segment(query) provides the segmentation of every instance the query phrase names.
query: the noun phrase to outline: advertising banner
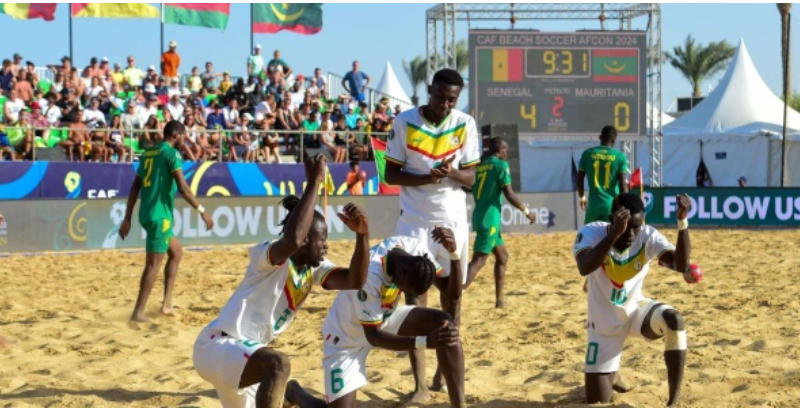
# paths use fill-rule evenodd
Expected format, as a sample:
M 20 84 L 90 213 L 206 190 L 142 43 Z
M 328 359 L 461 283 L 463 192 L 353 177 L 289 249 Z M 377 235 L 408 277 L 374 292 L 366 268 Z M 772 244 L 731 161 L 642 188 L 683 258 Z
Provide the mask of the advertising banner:
M 126 199 L 72 200 L 26 200 L 0 201 L 0 210 L 6 218 L 6 224 L 0 227 L 0 253 L 132 248 L 143 249 L 145 233 L 138 223 L 138 207 L 134 212 L 131 232 L 124 242 L 118 237 L 118 230 L 125 216 Z M 245 244 L 278 238 L 282 229 L 280 224 L 287 212 L 279 205 L 280 197 L 247 197 L 241 198 L 212 197 L 203 199 L 202 203 L 215 222 L 214 228 L 208 232 L 198 213 L 181 199 L 176 200 L 172 227 L 177 238 L 186 246 Z M 537 216 L 537 223 L 530 225 L 522 213 L 506 204 L 502 210 L 502 232 L 507 233 L 540 233 L 552 231 L 567 231 L 576 229 L 572 193 L 524 194 L 518 196 Z M 318 206 L 317 210 L 327 215 L 330 240 L 354 239 L 355 235 L 335 216 L 350 201 L 365 209 L 370 221 L 371 238 L 378 239 L 393 235 L 399 212 L 399 198 L 395 196 L 362 196 L 358 197 L 332 196 L 325 210 Z M 468 201 L 468 210 L 471 217 L 472 203 L 471 197 Z
M 690 225 L 699 226 L 703 225 L 732 227 L 743 226 L 763 226 L 796 227 L 800 226 L 800 189 L 756 188 L 663 188 L 659 189 L 646 189 L 644 199 L 647 213 L 646 222 L 650 224 L 659 224 L 674 225 L 676 221 L 675 213 L 677 210 L 676 195 L 686 193 L 691 197 L 692 205 L 689 214 Z
M 0 200 L 19 199 L 86 199 L 126 197 L 135 176 L 139 163 L 94 163 L 38 161 L 34 162 L 0 162 Z M 199 197 L 222 196 L 244 197 L 249 196 L 281 196 L 301 193 L 305 182 L 305 172 L 303 164 L 264 164 L 246 163 L 184 162 L 183 173 L 194 194 Z M 335 195 L 347 195 L 346 177 L 350 169 L 349 164 L 328 164 L 335 186 Z M 359 168 L 367 173 L 367 182 L 364 189 L 364 194 L 373 195 L 378 194 L 378 178 L 374 162 L 362 162 Z

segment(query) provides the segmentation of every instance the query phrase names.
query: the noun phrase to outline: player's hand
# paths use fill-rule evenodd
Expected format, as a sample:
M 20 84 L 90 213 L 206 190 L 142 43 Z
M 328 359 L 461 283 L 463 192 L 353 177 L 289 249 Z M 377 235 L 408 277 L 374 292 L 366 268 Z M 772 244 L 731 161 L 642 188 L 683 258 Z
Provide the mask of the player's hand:
M 364 213 L 361 208 L 354 204 L 348 203 L 344 208 L 342 213 L 338 213 L 337 215 L 342 222 L 352 231 L 360 235 L 365 235 L 369 233 L 368 220 L 367 216 Z
M 691 207 L 691 200 L 687 194 L 677 195 L 676 200 L 678 205 L 678 209 L 676 213 L 677 220 L 682 220 L 688 218 L 688 212 Z
M 581 210 L 586 211 L 587 207 L 587 200 L 584 196 L 579 199 Z
M 698 283 L 702 280 L 703 276 L 702 269 L 696 264 L 690 264 L 689 271 L 683 274 L 684 280 L 689 284 L 694 284 Z
M 131 225 L 130 221 L 126 219 L 127 220 L 123 220 L 122 224 L 120 226 L 118 233 L 122 240 L 125 240 L 130 231 Z
M 611 231 L 612 235 L 617 238 L 624 234 L 627 229 L 627 225 L 631 218 L 630 211 L 624 208 L 620 208 L 620 209 L 612 215 L 613 221 Z
M 443 321 L 440 327 L 431 332 L 427 337 L 427 349 L 437 349 L 456 345 L 459 341 L 459 335 L 458 328 L 452 323 L 448 321 Z
M 214 226 L 214 222 L 212 218 L 207 212 L 203 212 L 201 215 L 202 218 L 205 223 L 207 231 L 210 231 Z
M 324 182 L 325 173 L 327 166 L 327 159 L 323 154 L 318 154 L 313 156 L 308 157 L 304 163 L 306 172 L 306 179 L 310 181 L 310 180 L 314 180 L 318 182 Z
M 4 216 L 1 213 L 0 215 L 0 224 L 4 224 L 5 222 Z
M 366 182 L 367 180 L 367 175 L 365 171 L 361 171 L 358 173 L 358 177 L 360 181 Z
M 456 157 L 454 155 L 447 158 L 443 161 L 435 168 L 431 169 L 431 175 L 437 182 L 440 180 L 445 178 L 449 176 L 452 170 L 452 163 Z
M 526 218 L 529 220 L 530 224 L 535 224 L 537 220 L 537 218 L 535 212 L 529 212 L 527 216 L 526 214 Z
M 436 243 L 441 244 L 447 251 L 454 254 L 457 250 L 456 239 L 455 241 L 454 233 L 448 228 L 443 228 L 438 226 L 433 229 L 432 233 L 432 237 Z

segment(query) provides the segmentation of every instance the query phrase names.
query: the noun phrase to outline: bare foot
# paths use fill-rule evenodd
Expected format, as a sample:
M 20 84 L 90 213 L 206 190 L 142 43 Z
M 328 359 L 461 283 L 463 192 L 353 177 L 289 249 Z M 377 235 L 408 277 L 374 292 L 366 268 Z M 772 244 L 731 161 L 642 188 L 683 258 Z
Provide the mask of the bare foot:
M 427 388 L 423 390 L 418 390 L 410 395 L 409 401 L 416 404 L 424 404 L 430 401 L 430 394 Z
M 12 347 L 17 343 L 15 342 L 10 340 L 0 335 L 0 349 L 3 348 L 8 348 Z
M 162 306 L 160 311 L 163 315 L 172 317 L 173 315 L 174 317 L 174 312 L 172 307 Z
M 504 301 L 502 300 L 497 300 L 496 303 L 495 308 L 499 309 L 503 309 L 504 307 Z
M 146 315 L 142 314 L 138 314 L 134 313 L 131 318 L 130 321 L 133 322 L 148 322 L 150 321 L 148 317 Z
M 666 407 L 671 408 L 680 407 L 679 400 L 677 397 L 673 400 L 675 401 L 668 401 Z
M 283 408 L 291 408 L 296 406 L 294 399 L 296 389 L 301 387 L 296 380 L 290 380 L 287 384 L 285 391 Z
M 615 391 L 619 393 L 626 393 L 632 390 L 633 388 L 628 385 L 622 378 L 619 372 L 615 378 L 612 388 Z
M 431 391 L 443 393 L 447 393 L 448 391 L 444 378 L 441 372 L 440 372 L 438 368 L 434 375 L 433 382 L 430 388 Z

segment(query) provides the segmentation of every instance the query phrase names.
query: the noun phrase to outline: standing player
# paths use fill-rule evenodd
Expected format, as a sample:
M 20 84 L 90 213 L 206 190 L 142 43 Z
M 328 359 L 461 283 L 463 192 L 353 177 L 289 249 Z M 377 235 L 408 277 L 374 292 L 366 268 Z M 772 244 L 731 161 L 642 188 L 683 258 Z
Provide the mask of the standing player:
M 588 345 L 585 363 L 585 383 L 587 403 L 610 402 L 625 340 L 630 336 L 640 336 L 651 341 L 665 337 L 665 354 L 669 391 L 668 406 L 676 404 L 679 398 L 687 347 L 687 341 L 682 315 L 673 307 L 647 298 L 641 293 L 651 260 L 658 260 L 659 264 L 682 274 L 687 283 L 698 283 L 702 277 L 699 267 L 690 263 L 691 248 L 687 217 L 691 203 L 688 195 L 677 196 L 678 239 L 676 248 L 655 228 L 644 224 L 644 204 L 636 194 L 627 193 L 617 196 L 612 205 L 613 218 L 611 224 L 604 222 L 590 223 L 579 230 L 573 249 L 580 275 L 588 277 Z
M 502 195 L 516 208 L 523 212 L 532 225 L 536 220 L 536 215 L 529 210 L 517 197 L 511 185 L 511 177 L 508 164 L 506 160 L 508 156 L 508 143 L 498 137 L 490 139 L 489 154 L 482 159 L 476 170 L 476 183 L 472 190 L 475 203 L 475 208 L 472 215 L 472 222 L 473 230 L 477 233 L 474 245 L 474 251 L 472 259 L 469 264 L 465 289 L 470 285 L 487 261 L 490 252 L 495 256 L 494 274 L 496 298 L 496 308 L 503 308 L 504 302 L 503 287 L 508 255 L 500 232 L 501 224 L 501 217 Z
M 597 221 L 610 222 L 612 201 L 617 195 L 628 191 L 626 175 L 629 171 L 627 158 L 624 153 L 614 148 L 617 136 L 617 130 L 612 126 L 606 126 L 602 129 L 600 137 L 601 145 L 584 151 L 579 162 L 577 190 L 582 210 L 586 211 L 584 225 Z M 589 195 L 588 202 L 584 191 L 584 179 L 588 174 L 589 180 Z
M 291 373 L 288 356 L 269 346 L 291 323 L 315 284 L 329 290 L 358 289 L 366 283 L 369 264 L 369 239 L 367 218 L 357 206 L 349 203 L 339 217 L 356 235 L 356 245 L 349 268 L 338 268 L 326 259 L 328 230 L 325 219 L 315 208 L 317 195 L 326 173 L 326 160 L 321 154 L 307 159 L 305 163 L 307 184 L 301 199 L 291 195 L 281 202 L 289 213 L 281 223 L 283 230 L 280 238 L 259 243 L 250 249 L 250 261 L 243 280 L 215 319 L 200 333 L 194 346 L 193 361 L 196 369 L 202 378 L 213 384 L 224 407 L 282 407 L 286 383 Z
M 385 178 L 389 185 L 400 185 L 400 214 L 395 231 L 395 235 L 414 237 L 423 242 L 441 265 L 445 265 L 444 278 L 450 275 L 449 253 L 442 246 L 430 240 L 431 231 L 437 226 L 446 227 L 453 231 L 460 256 L 462 272 L 466 270 L 469 234 L 466 204 L 466 195 L 461 187 L 471 187 L 475 180 L 475 167 L 480 161 L 480 143 L 474 119 L 469 115 L 454 109 L 464 84 L 463 79 L 457 71 L 443 68 L 434 75 L 432 83 L 428 88 L 429 100 L 427 105 L 403 112 L 396 117 L 387 145 Z M 413 350 L 410 355 L 415 382 L 415 391 L 411 398 L 414 402 L 423 403 L 430 399 L 425 379 L 424 350 Z M 445 292 L 440 292 L 442 307 L 453 316 L 456 326 L 459 321 L 459 306 L 457 302 L 450 300 Z M 419 295 L 407 294 L 406 300 L 409 305 L 427 306 L 427 298 L 424 293 Z M 440 390 L 442 386 L 440 376 L 434 376 L 433 390 Z
M 176 186 L 181 195 L 201 216 L 208 230 L 213 228 L 213 221 L 196 199 L 183 176 L 181 156 L 179 150 L 185 135 L 185 126 L 174 120 L 166 124 L 164 131 L 164 139 L 153 146 L 147 148 L 142 155 L 140 165 L 128 196 L 125 218 L 119 229 L 119 235 L 124 240 L 130 231 L 132 214 L 141 191 L 141 203 L 139 211 L 139 223 L 146 232 L 146 261 L 140 284 L 140 290 L 131 319 L 135 322 L 146 322 L 145 307 L 165 253 L 169 254 L 165 270 L 165 291 L 161 311 L 164 315 L 173 315 L 172 295 L 178 268 L 182 254 L 182 247 L 172 231 L 173 211 Z
M 423 241 L 408 237 L 391 237 L 371 249 L 369 271 L 366 285 L 360 291 L 343 291 L 338 294 L 323 325 L 324 375 L 328 407 L 356 407 L 356 391 L 367 384 L 366 363 L 370 351 L 374 347 L 395 351 L 409 351 L 435 349 L 439 364 L 447 383 L 451 407 L 465 407 L 463 352 L 456 325 L 449 313 L 424 307 L 406 306 L 397 307 L 401 292 L 417 296 L 425 293 L 433 283 L 452 300 L 459 300 L 462 290 L 462 269 L 454 232 L 445 228 L 434 228 L 431 240 L 442 245 L 450 254 L 451 275 L 447 278 L 439 277 L 442 269 Z M 307 394 L 295 380 L 287 386 L 287 401 L 303 407 L 326 407 L 326 402 Z

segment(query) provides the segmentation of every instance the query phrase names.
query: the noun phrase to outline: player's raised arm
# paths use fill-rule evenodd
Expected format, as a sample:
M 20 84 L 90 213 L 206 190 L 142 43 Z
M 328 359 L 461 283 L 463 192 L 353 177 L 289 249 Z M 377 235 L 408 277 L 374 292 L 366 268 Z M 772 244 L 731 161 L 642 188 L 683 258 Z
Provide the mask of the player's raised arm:
M 284 234 L 270 247 L 270 260 L 275 265 L 281 265 L 302 246 L 307 237 L 313 219 L 319 188 L 324 179 L 327 160 L 323 155 L 320 154 L 307 158 L 305 162 L 306 179 L 308 183 L 296 207 L 291 213 L 284 227 Z
M 613 214 L 613 222 L 608 231 L 608 234 L 595 246 L 576 255 L 576 259 L 579 271 L 582 276 L 587 276 L 602 266 L 606 256 L 615 242 L 626 232 L 628 223 L 631 219 L 631 215 L 629 210 L 622 207 Z
M 338 216 L 350 230 L 356 233 L 356 246 L 350 264 L 349 269 L 337 269 L 331 272 L 323 284 L 324 288 L 331 290 L 348 290 L 361 289 L 367 281 L 370 259 L 369 235 L 368 220 L 362 209 L 354 204 L 350 203 L 344 207 L 343 212 L 338 214 Z
M 124 241 L 129 233 L 131 225 L 132 214 L 140 193 L 141 183 L 141 178 L 137 175 L 136 175 L 132 184 L 128 197 L 125 216 L 118 232 L 119 235 Z
M 462 281 L 463 273 L 459 256 L 460 254 L 457 248 L 456 241 L 454 234 L 450 229 L 446 228 L 436 227 L 432 232 L 432 236 L 434 241 L 440 244 L 450 253 L 451 263 L 451 270 L 446 289 L 448 299 L 457 307 L 463 291 L 462 286 Z M 454 308 L 456 312 L 460 308 Z M 457 323 L 458 321 L 455 316 L 454 319 Z
M 691 201 L 687 194 L 677 196 L 678 209 L 676 213 L 678 224 L 678 238 L 675 250 L 666 252 L 659 258 L 659 264 L 680 273 L 684 275 L 684 279 L 689 283 L 695 283 L 700 281 L 702 274 L 698 266 L 690 264 L 691 246 L 690 237 L 688 227 L 688 212 L 691 206 Z

